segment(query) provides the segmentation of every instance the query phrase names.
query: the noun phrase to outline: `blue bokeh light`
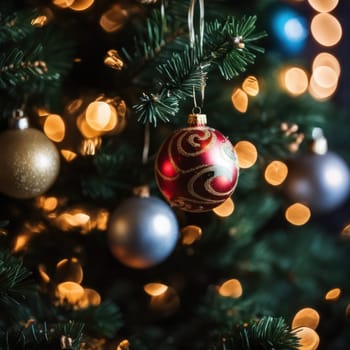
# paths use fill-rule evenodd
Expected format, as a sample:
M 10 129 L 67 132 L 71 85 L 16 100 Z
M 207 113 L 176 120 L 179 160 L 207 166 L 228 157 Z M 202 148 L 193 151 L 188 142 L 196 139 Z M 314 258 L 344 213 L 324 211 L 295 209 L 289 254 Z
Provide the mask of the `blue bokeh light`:
M 272 32 L 277 43 L 278 48 L 286 53 L 291 54 L 298 54 L 304 49 L 309 32 L 307 23 L 306 19 L 295 11 L 291 9 L 287 8 L 280 8 L 275 11 L 271 18 L 271 22 Z

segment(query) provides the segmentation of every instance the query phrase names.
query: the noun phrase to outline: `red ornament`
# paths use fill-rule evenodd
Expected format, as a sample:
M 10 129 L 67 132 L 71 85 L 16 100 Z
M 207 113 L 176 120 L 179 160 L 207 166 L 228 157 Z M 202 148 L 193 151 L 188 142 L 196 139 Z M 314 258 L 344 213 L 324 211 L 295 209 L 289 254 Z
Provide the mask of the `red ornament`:
M 206 126 L 206 116 L 202 114 L 190 114 L 189 119 L 189 126 L 176 131 L 161 145 L 156 158 L 155 167 L 155 176 L 158 187 L 164 196 L 171 205 L 189 212 L 203 212 L 211 210 L 225 201 L 234 191 L 238 181 L 239 169 L 237 157 L 233 146 L 229 140 L 217 130 Z

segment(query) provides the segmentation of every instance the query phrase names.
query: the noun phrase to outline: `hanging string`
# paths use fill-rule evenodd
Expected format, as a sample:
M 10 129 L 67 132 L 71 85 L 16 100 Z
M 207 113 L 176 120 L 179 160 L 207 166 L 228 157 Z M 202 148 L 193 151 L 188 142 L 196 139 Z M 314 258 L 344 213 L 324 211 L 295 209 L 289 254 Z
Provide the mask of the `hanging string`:
M 188 24 L 189 32 L 190 44 L 191 48 L 193 48 L 195 43 L 195 39 L 194 20 L 194 12 L 196 0 L 190 0 L 190 4 L 188 14 Z M 203 48 L 204 28 L 204 0 L 199 0 L 200 14 L 199 26 L 200 42 L 200 50 L 202 54 Z
M 188 22 L 189 34 L 190 48 L 194 48 L 195 44 L 195 40 L 194 17 L 194 12 L 195 8 L 196 0 L 191 0 L 188 12 Z M 205 25 L 204 16 L 204 0 L 199 0 L 200 17 L 199 20 L 199 40 L 200 44 L 199 49 L 201 55 L 203 52 L 204 30 L 204 23 Z M 203 108 L 204 101 L 205 95 L 205 88 L 206 84 L 204 75 L 202 73 L 200 89 L 201 95 L 201 107 Z M 195 88 L 193 88 L 194 109 L 200 109 L 197 104 L 195 93 Z
M 145 124 L 144 133 L 144 140 L 142 158 L 142 164 L 147 164 L 149 156 L 150 140 L 150 128 L 149 123 L 147 123 Z

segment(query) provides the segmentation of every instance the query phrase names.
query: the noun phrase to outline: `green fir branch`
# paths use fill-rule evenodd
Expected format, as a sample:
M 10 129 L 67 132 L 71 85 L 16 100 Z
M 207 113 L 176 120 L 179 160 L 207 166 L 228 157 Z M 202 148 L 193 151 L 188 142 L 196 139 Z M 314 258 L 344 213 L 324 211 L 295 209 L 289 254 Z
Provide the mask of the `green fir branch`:
M 250 322 L 247 324 L 243 324 L 235 328 L 229 333 L 222 336 L 218 345 L 213 348 L 213 350 L 268 350 L 272 349 L 279 350 L 297 350 L 299 347 L 299 341 L 297 335 L 292 331 L 283 318 L 271 317 L 264 317 L 259 320 Z
M 175 52 L 166 63 L 159 65 L 157 69 L 160 74 L 158 81 L 158 93 L 146 94 L 144 93 L 141 99 L 141 103 L 135 105 L 134 108 L 138 116 L 138 121 L 147 122 L 156 125 L 157 118 L 163 121 L 168 120 L 177 113 L 177 107 L 182 99 L 193 96 L 194 90 L 197 91 L 202 87 L 206 79 L 206 75 L 213 66 L 218 66 L 220 72 L 225 79 L 231 79 L 236 76 L 241 72 L 245 71 L 247 65 L 254 62 L 255 58 L 254 50 L 259 52 L 263 51 L 251 43 L 265 36 L 264 32 L 254 34 L 256 17 L 248 17 L 237 21 L 230 16 L 223 22 L 216 21 L 212 24 L 207 25 L 205 32 L 203 50 L 201 49 L 197 40 L 194 48 L 190 48 L 187 43 L 181 53 Z M 238 37 L 239 43 L 235 43 Z
M 23 39 L 35 31 L 36 29 L 31 23 L 33 18 L 38 15 L 37 11 L 31 10 L 29 11 L 25 10 L 17 13 L 13 13 L 6 15 L 0 13 L 0 43 L 2 44 L 10 42 L 17 42 Z
M 35 286 L 34 282 L 30 279 L 31 275 L 30 271 L 24 267 L 22 261 L 17 258 L 13 256 L 8 252 L 4 251 L 0 251 L 0 307 L 3 312 L 6 305 L 7 308 L 16 307 L 20 304 L 19 303 L 35 292 Z
M 64 322 L 55 324 L 41 323 L 34 323 L 27 327 L 24 327 L 20 329 L 3 331 L 0 343 L 1 349 L 24 349 L 28 350 L 33 349 L 62 349 L 77 350 L 81 349 L 84 337 L 83 334 L 84 324 L 70 321 Z

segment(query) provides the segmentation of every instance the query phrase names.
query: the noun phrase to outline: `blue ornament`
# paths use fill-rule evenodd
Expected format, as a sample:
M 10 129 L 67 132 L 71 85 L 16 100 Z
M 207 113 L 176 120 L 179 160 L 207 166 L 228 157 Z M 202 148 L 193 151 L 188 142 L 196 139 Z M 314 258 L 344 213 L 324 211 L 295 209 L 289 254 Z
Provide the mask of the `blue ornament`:
M 273 38 L 277 42 L 274 46 L 286 54 L 292 55 L 296 55 L 300 53 L 305 47 L 309 31 L 308 30 L 308 25 L 306 19 L 302 16 L 296 11 L 288 7 L 279 7 L 273 11 L 271 18 L 271 29 Z
M 166 259 L 172 252 L 176 245 L 179 234 L 179 229 L 177 219 L 171 208 L 163 201 L 156 197 L 148 196 L 150 197 L 132 197 L 122 202 L 118 208 L 113 212 L 109 220 L 108 233 L 109 244 L 112 254 L 123 264 L 129 267 L 141 269 L 150 267 L 159 263 Z

